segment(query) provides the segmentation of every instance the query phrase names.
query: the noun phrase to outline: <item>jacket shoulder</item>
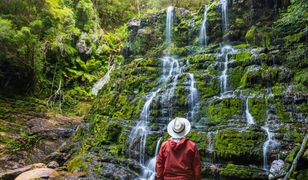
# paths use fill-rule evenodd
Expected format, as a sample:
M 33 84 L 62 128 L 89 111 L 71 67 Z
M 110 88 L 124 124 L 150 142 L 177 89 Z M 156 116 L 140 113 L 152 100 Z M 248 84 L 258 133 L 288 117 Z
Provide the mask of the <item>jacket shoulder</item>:
M 197 144 L 194 142 L 190 140 L 187 141 L 188 146 L 194 148 L 192 149 L 197 149 Z

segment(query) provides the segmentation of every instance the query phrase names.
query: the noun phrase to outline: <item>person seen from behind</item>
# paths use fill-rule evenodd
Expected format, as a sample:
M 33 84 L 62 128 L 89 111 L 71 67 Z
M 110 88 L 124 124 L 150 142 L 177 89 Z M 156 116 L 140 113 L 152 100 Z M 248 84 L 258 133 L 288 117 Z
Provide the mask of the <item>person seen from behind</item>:
M 169 122 L 167 128 L 168 134 L 172 137 L 162 144 L 159 151 L 156 162 L 156 179 L 159 180 L 201 180 L 201 160 L 199 152 L 195 143 L 185 138 L 191 129 L 191 124 L 187 119 L 178 117 Z

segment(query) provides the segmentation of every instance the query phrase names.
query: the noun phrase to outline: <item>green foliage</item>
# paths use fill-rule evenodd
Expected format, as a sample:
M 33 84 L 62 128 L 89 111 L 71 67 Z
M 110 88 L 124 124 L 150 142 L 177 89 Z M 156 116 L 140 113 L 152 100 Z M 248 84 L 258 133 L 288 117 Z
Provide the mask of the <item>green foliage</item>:
M 308 17 L 306 10 L 308 7 L 308 5 L 306 1 L 298 0 L 294 0 L 290 2 L 292 3 L 288 6 L 287 12 L 282 13 L 281 18 L 279 19 L 274 23 L 275 29 L 278 33 L 280 35 L 286 36 L 286 39 L 285 37 L 287 43 L 298 42 L 301 38 L 303 41 L 305 34 L 304 32 L 307 31 Z

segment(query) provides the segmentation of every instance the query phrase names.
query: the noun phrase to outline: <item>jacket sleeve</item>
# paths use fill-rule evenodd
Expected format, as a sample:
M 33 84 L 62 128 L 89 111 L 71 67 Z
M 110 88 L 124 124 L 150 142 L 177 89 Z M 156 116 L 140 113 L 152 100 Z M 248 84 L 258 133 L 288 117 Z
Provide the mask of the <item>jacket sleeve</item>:
M 166 144 L 167 143 L 163 143 L 159 151 L 156 161 L 156 180 L 162 180 L 164 179 L 163 175 L 164 171 L 165 166 L 164 168 L 165 162 L 164 151 Z
M 195 146 L 195 151 L 193 165 L 195 180 L 199 180 L 203 179 L 201 177 L 201 158 L 198 150 L 196 144 Z

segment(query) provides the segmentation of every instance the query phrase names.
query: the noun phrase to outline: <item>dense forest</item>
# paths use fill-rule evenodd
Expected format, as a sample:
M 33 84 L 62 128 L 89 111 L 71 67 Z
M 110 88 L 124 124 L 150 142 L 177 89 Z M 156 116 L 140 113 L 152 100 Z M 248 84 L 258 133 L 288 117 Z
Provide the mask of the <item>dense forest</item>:
M 153 166 L 160 144 L 169 138 L 165 127 L 174 117 L 185 117 L 192 123 L 192 130 L 187 137 L 197 143 L 202 159 L 202 175 L 204 179 L 308 179 L 308 149 L 307 145 L 308 113 L 308 2 L 304 0 L 6 0 L 0 2 L 0 179 L 27 179 L 43 177 L 93 179 L 154 179 L 155 173 Z

